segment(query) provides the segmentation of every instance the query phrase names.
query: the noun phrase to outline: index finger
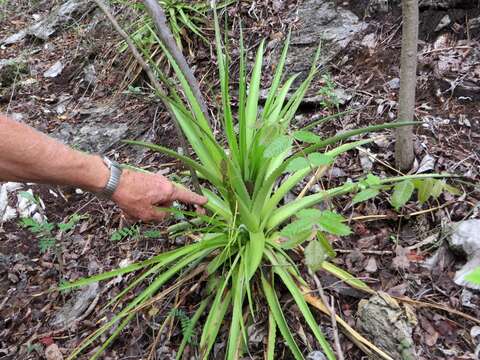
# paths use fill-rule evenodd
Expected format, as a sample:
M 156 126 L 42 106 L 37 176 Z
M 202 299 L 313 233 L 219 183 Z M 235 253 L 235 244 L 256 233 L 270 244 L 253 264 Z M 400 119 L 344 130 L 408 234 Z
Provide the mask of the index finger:
M 208 200 L 206 197 L 199 195 L 187 189 L 174 185 L 174 191 L 172 196 L 172 200 L 177 200 L 181 202 L 189 204 L 200 205 L 200 206 L 206 204 Z

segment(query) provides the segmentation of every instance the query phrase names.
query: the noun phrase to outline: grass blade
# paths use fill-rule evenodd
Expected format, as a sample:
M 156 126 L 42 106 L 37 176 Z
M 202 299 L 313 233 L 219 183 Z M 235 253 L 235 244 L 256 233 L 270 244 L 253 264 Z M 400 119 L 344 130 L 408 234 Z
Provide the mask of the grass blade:
M 151 150 L 159 152 L 175 158 L 181 161 L 185 164 L 189 166 L 199 173 L 206 179 L 216 186 L 222 188 L 223 186 L 221 181 L 221 177 L 219 172 L 216 173 L 212 172 L 202 165 L 195 161 L 172 150 L 162 146 L 150 143 L 139 141 L 127 140 L 123 142 L 131 145 L 135 145 L 151 149 Z

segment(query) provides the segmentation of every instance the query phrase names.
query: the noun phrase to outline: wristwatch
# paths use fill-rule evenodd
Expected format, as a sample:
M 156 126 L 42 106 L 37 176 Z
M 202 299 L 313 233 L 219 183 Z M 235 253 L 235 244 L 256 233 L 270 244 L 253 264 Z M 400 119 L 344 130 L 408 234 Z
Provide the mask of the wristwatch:
M 103 197 L 101 198 L 111 199 L 113 195 L 119 184 L 122 172 L 122 168 L 121 168 L 120 164 L 110 159 L 103 155 L 102 159 L 104 163 L 110 171 L 110 176 L 108 181 L 106 185 L 103 190 L 98 193 L 98 196 Z

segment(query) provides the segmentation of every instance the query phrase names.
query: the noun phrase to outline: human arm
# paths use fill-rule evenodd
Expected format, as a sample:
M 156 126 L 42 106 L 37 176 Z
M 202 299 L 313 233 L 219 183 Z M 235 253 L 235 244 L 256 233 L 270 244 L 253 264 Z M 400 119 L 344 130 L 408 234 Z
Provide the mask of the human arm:
M 30 127 L 0 115 L 0 181 L 13 181 L 75 186 L 96 193 L 101 191 L 108 182 L 110 172 L 100 156 L 88 154 L 75 150 L 37 131 Z M 177 200 L 182 202 L 201 206 L 207 202 L 205 198 L 187 190 L 180 188 L 161 175 L 145 174 L 128 170 L 124 170 L 117 188 L 112 198 L 128 216 L 145 221 L 161 221 L 167 215 L 154 209 L 154 205 L 169 207 L 172 202 Z

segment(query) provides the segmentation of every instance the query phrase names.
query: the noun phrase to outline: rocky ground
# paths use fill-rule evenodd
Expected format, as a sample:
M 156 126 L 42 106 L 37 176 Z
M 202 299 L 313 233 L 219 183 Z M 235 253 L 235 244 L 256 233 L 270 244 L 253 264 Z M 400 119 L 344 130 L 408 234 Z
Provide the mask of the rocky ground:
M 387 294 L 371 298 L 345 287 L 320 272 L 324 287 L 335 297 L 340 315 L 396 358 L 437 359 L 475 359 L 479 342 L 480 297 L 477 289 L 461 281 L 462 266 L 479 266 L 480 251 L 479 194 L 478 187 L 480 159 L 480 112 L 477 105 L 480 98 L 480 10 L 476 1 L 422 1 L 416 117 L 423 123 L 415 132 L 416 172 L 446 172 L 468 176 L 470 183 L 455 183 L 460 195 L 444 194 L 440 200 L 420 206 L 412 202 L 400 216 L 391 209 L 385 197 L 350 208 L 348 198 L 337 200 L 336 207 L 351 219 L 355 234 L 334 241 L 338 256 L 335 262 L 384 293 L 435 305 L 395 303 Z M 131 164 L 179 177 L 176 162 L 120 144 L 121 139 L 147 139 L 175 149 L 178 145 L 172 125 L 158 101 L 154 99 L 127 54 L 118 52 L 119 38 L 90 1 L 15 1 L 0 2 L 0 110 L 81 150 L 104 153 Z M 160 226 L 141 225 L 124 236 L 117 231 L 128 226 L 119 211 L 111 205 L 77 189 L 8 183 L 0 186 L 0 359 L 45 359 L 45 348 L 54 343 L 65 356 L 98 324 L 102 306 L 122 289 L 128 277 L 69 293 L 46 292 L 63 280 L 72 280 L 115 268 L 176 246 L 183 239 L 168 239 Z M 292 48 L 287 63 L 290 72 L 304 72 L 318 43 L 321 39 L 323 74 L 317 78 L 296 120 L 298 127 L 309 120 L 347 109 L 355 110 L 316 129 L 320 135 L 395 119 L 398 102 L 401 25 L 399 1 L 269 0 L 236 2 L 227 8 L 233 38 L 238 38 L 238 21 L 241 16 L 249 49 L 267 38 L 266 66 L 272 68 L 286 32 L 292 27 Z M 392 174 L 393 153 L 392 134 L 386 140 L 339 158 L 329 175 L 328 183 L 336 183 L 368 173 Z M 124 335 L 106 352 L 105 359 L 146 359 L 158 330 L 168 312 L 168 308 L 140 314 Z M 217 83 L 210 47 L 190 34 L 185 53 L 198 74 L 213 105 Z M 159 359 L 173 359 L 182 332 L 176 322 L 162 335 L 160 344 L 152 353 Z M 60 248 L 44 252 L 41 234 L 21 226 L 21 217 L 32 217 L 55 225 L 49 232 Z M 251 358 L 262 359 L 262 326 L 248 329 L 252 342 L 259 338 L 256 348 L 251 349 Z M 340 334 L 346 359 L 362 359 L 363 353 Z M 301 337 L 304 330 L 291 303 L 286 302 L 291 323 Z M 322 359 L 312 338 L 302 337 L 311 359 Z M 125 24 L 136 16 L 120 5 L 115 11 Z M 61 230 L 58 224 L 71 222 L 73 214 L 79 215 L 70 229 Z M 190 315 L 196 303 L 194 298 L 183 310 Z M 322 320 L 327 334 L 333 332 L 328 318 Z M 217 353 L 222 354 L 225 339 L 219 338 Z M 185 358 L 196 359 L 193 347 Z M 401 347 L 404 339 L 414 346 Z M 263 79 L 266 87 L 270 80 L 268 73 Z M 290 359 L 279 351 L 278 359 Z

